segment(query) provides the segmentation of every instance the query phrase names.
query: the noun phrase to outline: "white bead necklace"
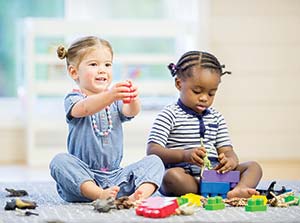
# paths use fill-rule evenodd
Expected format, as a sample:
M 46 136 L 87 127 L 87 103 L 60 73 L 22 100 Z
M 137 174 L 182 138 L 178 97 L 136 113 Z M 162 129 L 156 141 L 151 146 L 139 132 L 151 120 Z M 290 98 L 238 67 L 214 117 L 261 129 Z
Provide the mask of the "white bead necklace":
M 93 127 L 96 135 L 99 136 L 108 136 L 111 132 L 113 127 L 112 122 L 112 120 L 110 112 L 110 108 L 108 105 L 106 108 L 105 106 L 105 111 L 107 116 L 108 124 L 108 129 L 105 131 L 100 131 L 98 127 L 96 121 L 96 117 L 94 113 L 91 117 L 92 121 L 92 123 Z

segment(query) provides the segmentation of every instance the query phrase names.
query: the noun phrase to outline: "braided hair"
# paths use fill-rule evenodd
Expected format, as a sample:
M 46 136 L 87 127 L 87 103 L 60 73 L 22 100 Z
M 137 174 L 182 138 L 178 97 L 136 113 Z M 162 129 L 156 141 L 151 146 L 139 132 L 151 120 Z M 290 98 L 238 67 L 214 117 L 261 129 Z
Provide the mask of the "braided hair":
M 216 72 L 221 76 L 225 75 L 226 74 L 231 74 L 231 72 L 227 71 L 223 71 L 223 68 L 225 68 L 225 65 L 221 65 L 217 58 L 213 55 L 209 53 L 200 51 L 189 51 L 182 55 L 177 64 L 171 63 L 167 66 L 170 71 L 172 76 L 176 76 L 184 79 L 192 76 L 192 72 L 191 74 L 190 69 L 194 66 L 199 66 L 206 69 L 210 69 Z

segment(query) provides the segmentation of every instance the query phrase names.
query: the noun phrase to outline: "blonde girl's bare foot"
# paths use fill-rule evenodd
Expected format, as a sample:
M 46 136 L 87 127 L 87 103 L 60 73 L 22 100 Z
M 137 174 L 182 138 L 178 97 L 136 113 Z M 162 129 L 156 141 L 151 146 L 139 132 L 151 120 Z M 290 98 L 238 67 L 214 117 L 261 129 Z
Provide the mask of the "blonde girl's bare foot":
M 255 188 L 241 187 L 237 187 L 227 193 L 227 197 L 228 199 L 236 197 L 243 198 L 249 198 L 253 195 L 259 195 L 259 192 L 254 189 Z
M 135 202 L 133 201 L 137 201 L 143 199 L 143 192 L 140 190 L 136 190 L 133 194 L 129 196 L 129 200 Z
M 111 187 L 106 189 L 102 189 L 104 190 L 102 191 L 100 196 L 99 199 L 108 199 L 109 197 L 116 198 L 118 191 L 119 193 L 120 188 L 117 186 L 113 186 Z

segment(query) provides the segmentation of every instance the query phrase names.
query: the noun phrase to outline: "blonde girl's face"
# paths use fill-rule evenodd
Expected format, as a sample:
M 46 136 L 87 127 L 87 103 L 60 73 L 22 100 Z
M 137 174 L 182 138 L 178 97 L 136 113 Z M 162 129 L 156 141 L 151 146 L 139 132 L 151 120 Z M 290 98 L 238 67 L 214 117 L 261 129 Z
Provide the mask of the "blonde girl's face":
M 108 88 L 112 81 L 112 56 L 111 52 L 106 46 L 100 46 L 88 52 L 82 59 L 77 68 L 74 68 L 74 70 L 69 70 L 71 77 L 76 81 L 80 88 L 82 92 L 88 95 L 96 94 L 104 91 Z

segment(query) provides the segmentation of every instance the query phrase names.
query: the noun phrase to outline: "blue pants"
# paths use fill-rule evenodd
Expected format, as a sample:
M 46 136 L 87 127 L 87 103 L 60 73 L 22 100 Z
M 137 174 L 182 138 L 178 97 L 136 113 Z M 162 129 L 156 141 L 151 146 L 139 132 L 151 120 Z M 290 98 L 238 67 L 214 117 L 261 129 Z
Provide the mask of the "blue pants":
M 54 157 L 50 164 L 50 169 L 51 175 L 57 183 L 57 191 L 61 198 L 69 202 L 89 202 L 90 200 L 82 196 L 80 189 L 81 184 L 87 181 L 93 180 L 97 185 L 104 189 L 116 185 L 120 187 L 119 193 L 117 194 L 117 198 L 123 196 L 127 196 L 131 194 L 142 184 L 147 182 L 155 184 L 158 188 L 160 187 L 165 169 L 163 163 L 159 157 L 155 155 L 150 155 L 145 157 L 141 160 L 125 167 L 110 171 L 93 170 L 85 163 L 76 157 L 67 153 L 60 153 Z

